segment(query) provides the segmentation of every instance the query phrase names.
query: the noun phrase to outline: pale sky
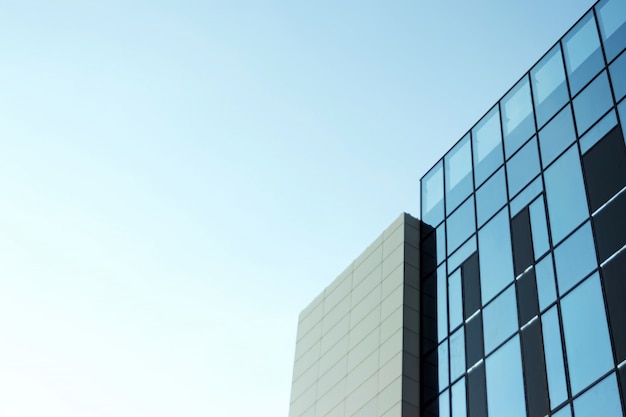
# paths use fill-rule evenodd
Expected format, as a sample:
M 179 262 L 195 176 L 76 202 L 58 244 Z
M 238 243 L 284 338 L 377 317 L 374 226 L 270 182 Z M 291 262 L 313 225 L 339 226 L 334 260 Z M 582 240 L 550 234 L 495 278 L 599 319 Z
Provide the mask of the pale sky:
M 149 0 L 72 1 L 0 0 L 0 394 L 0 417 L 122 417 L 287 416 L 298 313 L 403 211 L 419 216 L 419 179 L 591 5 L 592 1 L 552 0 L 409 1 Z

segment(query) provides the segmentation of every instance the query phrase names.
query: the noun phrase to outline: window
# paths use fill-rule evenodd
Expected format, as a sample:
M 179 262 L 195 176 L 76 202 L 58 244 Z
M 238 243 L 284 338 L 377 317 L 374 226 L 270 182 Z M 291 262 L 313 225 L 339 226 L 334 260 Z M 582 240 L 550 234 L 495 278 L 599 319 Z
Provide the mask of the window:
M 502 121 L 504 136 L 504 141 L 506 157 L 508 158 L 529 138 L 535 133 L 535 129 L 533 117 L 533 110 L 530 91 L 530 85 L 528 76 L 526 76 L 502 99 Z
M 489 416 L 526 417 L 526 409 L 521 361 L 519 337 L 515 336 L 486 360 L 486 375 L 488 412 Z
M 499 111 L 497 105 L 482 119 L 472 131 L 475 168 L 475 178 L 477 187 L 481 184 L 503 163 L 501 129 Z
M 479 231 L 478 236 L 480 274 L 481 286 L 481 293 L 483 304 L 488 302 L 514 278 L 511 241 L 508 212 L 505 208 L 498 214 Z
M 557 44 L 531 71 L 531 76 L 537 121 L 539 126 L 544 125 L 569 99 L 560 47 Z

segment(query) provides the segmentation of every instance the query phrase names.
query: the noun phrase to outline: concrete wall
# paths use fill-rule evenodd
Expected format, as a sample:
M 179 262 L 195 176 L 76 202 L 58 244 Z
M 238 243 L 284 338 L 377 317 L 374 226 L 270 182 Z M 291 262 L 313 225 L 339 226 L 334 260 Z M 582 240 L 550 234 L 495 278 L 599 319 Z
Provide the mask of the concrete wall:
M 419 221 L 407 214 L 403 214 L 376 240 L 300 314 L 291 395 L 290 417 L 384 417 L 417 416 L 419 400 Z

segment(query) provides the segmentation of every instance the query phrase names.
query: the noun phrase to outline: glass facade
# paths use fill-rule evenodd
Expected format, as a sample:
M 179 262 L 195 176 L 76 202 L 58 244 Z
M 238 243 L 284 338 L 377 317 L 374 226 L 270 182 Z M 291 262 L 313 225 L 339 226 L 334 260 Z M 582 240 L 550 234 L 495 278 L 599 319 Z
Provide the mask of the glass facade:
M 626 416 L 626 164 L 626 144 L 622 127 L 626 109 L 626 0 L 600 0 L 585 14 L 421 180 L 422 234 L 422 260 L 422 362 L 437 363 L 437 372 L 422 373 L 421 401 L 423 416 L 501 417 L 506 416 L 547 417 Z

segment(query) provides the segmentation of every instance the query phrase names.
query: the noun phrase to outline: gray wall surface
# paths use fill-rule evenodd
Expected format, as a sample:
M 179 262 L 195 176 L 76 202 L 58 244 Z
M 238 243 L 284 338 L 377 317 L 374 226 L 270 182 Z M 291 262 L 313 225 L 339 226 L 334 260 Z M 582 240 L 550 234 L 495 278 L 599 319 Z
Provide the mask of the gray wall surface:
M 293 377 L 289 417 L 384 417 L 417 416 L 419 401 L 419 221 L 407 214 L 403 214 L 378 238 L 300 314 Z

